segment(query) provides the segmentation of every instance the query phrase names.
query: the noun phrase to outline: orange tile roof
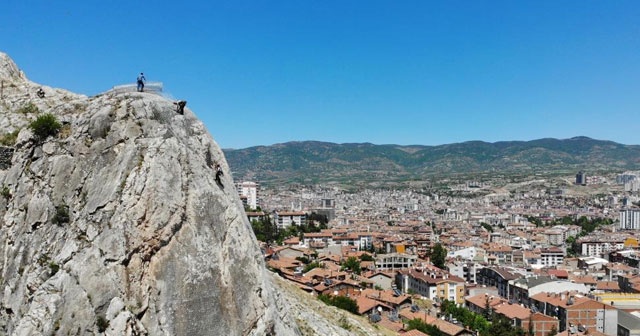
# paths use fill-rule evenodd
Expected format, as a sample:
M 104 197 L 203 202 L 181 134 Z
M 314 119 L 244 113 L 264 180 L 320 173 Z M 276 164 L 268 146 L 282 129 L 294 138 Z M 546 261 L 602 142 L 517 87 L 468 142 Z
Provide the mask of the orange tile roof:
M 599 281 L 596 286 L 596 289 L 601 290 L 618 291 L 621 289 L 620 288 L 617 282 L 613 281 Z
M 412 330 L 405 332 L 400 335 L 404 336 L 429 336 L 429 335 L 422 332 L 416 329 L 412 329 Z
M 561 294 L 553 294 L 543 292 L 530 297 L 534 300 L 547 303 L 557 307 L 561 307 L 568 310 L 575 309 L 614 309 L 613 307 L 604 303 L 593 300 L 586 297 L 568 294 L 567 293 Z M 572 305 L 567 305 L 568 299 L 571 295 L 573 303 Z
M 268 266 L 278 270 L 285 269 L 293 269 L 301 265 L 301 262 L 295 259 L 283 257 L 279 257 L 279 259 L 270 259 L 267 263 Z
M 531 311 L 528 309 L 520 306 L 516 304 L 503 303 L 494 307 L 495 312 L 510 319 L 518 318 L 516 319 L 525 320 L 531 315 Z
M 383 313 L 381 321 L 376 324 L 382 326 L 385 328 L 393 331 L 398 332 L 404 327 L 404 323 L 401 321 L 393 322 L 395 321 L 390 321 L 387 316 Z
M 395 305 L 399 305 L 411 298 L 409 295 L 403 294 L 399 296 L 394 296 L 394 292 L 391 290 L 382 290 L 368 289 L 364 289 L 361 293 L 362 296 L 365 296 L 378 301 L 389 303 Z
M 550 275 L 552 275 L 556 277 L 556 278 L 560 278 L 564 279 L 568 278 L 568 272 L 565 270 L 554 269 L 550 269 L 546 272 Z
M 570 274 L 568 278 L 574 282 L 576 283 L 589 284 L 593 284 L 593 285 L 597 284 L 597 280 L 593 277 L 589 275 L 582 275 L 578 276 L 572 275 Z
M 554 317 L 545 315 L 539 312 L 537 312 L 531 315 L 531 320 L 536 322 L 543 321 L 559 321 Z
M 361 315 L 377 307 L 378 306 L 383 306 L 387 308 L 387 310 L 392 310 L 390 309 L 394 308 L 387 305 L 382 302 L 369 298 L 363 295 L 359 295 L 361 296 L 355 297 L 355 300 L 358 306 L 358 313 Z
M 466 298 L 465 300 L 470 303 L 476 306 L 481 308 L 485 308 L 487 301 L 487 299 L 489 299 L 489 303 L 490 307 L 491 307 L 504 303 L 505 301 L 499 297 L 495 297 L 490 295 L 484 294 L 479 294 L 474 296 Z
M 434 317 L 429 315 L 426 315 L 424 311 L 415 312 L 411 312 L 410 308 L 405 307 L 399 311 L 399 316 L 403 317 L 410 320 L 413 319 L 419 319 L 426 322 L 426 323 L 437 327 L 441 331 L 449 335 L 457 335 L 466 329 L 459 326 L 440 319 Z

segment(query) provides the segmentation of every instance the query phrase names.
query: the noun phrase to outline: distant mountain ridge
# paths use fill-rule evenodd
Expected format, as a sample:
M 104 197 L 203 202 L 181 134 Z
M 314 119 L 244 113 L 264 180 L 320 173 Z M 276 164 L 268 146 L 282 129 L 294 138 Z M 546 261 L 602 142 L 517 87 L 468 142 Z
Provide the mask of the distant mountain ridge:
M 640 169 L 640 145 L 627 145 L 580 136 L 567 139 L 546 138 L 529 141 L 504 141 L 492 143 L 475 141 L 434 146 L 412 145 L 377 145 L 369 143 L 348 143 L 340 144 L 316 141 L 292 142 L 241 149 L 223 149 L 235 179 L 248 179 L 266 182 L 299 182 L 306 183 L 335 182 L 398 181 L 417 180 L 445 174 L 494 173 L 518 173 L 553 172 L 580 170 L 594 171 L 599 170 L 627 170 Z

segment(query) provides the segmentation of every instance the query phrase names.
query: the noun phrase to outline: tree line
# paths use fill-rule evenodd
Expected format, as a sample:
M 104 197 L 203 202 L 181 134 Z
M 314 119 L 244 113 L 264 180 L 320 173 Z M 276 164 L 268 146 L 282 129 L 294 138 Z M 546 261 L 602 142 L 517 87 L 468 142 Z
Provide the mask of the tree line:
M 268 243 L 275 243 L 279 245 L 285 240 L 292 237 L 298 237 L 302 239 L 304 233 L 319 232 L 324 229 L 327 229 L 327 225 L 328 221 L 326 216 L 313 213 L 312 212 L 304 223 L 295 223 L 284 229 L 278 228 L 277 224 L 273 222 L 270 216 L 264 216 L 258 219 L 252 220 L 251 225 L 257 240 Z

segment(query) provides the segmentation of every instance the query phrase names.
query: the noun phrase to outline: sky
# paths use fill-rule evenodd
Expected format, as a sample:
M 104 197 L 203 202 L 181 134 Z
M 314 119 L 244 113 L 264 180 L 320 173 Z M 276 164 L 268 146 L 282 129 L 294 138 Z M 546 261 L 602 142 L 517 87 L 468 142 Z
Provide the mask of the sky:
M 8 54 L 33 82 L 94 96 L 116 85 L 134 83 L 138 73 L 144 72 L 148 81 L 162 81 L 166 96 L 182 100 L 204 123 L 221 148 L 241 148 L 294 141 L 316 140 L 338 143 L 361 143 L 413 145 L 436 145 L 476 140 L 489 142 L 582 136 L 628 144 L 640 144 L 640 1 L 545 0 L 527 1 L 497 0 L 439 1 L 317 0 L 273 1 L 178 1 L 4 0 L 0 14 L 0 51 Z

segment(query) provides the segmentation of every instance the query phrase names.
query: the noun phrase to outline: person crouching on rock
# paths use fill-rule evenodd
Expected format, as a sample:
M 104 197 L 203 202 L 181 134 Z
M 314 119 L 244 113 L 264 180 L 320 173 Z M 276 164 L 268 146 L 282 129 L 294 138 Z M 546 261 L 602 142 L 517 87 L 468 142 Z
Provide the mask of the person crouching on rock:
M 187 102 L 183 100 L 179 100 L 179 101 L 173 103 L 176 105 L 176 112 L 180 114 L 184 114 L 184 109 L 186 105 Z

